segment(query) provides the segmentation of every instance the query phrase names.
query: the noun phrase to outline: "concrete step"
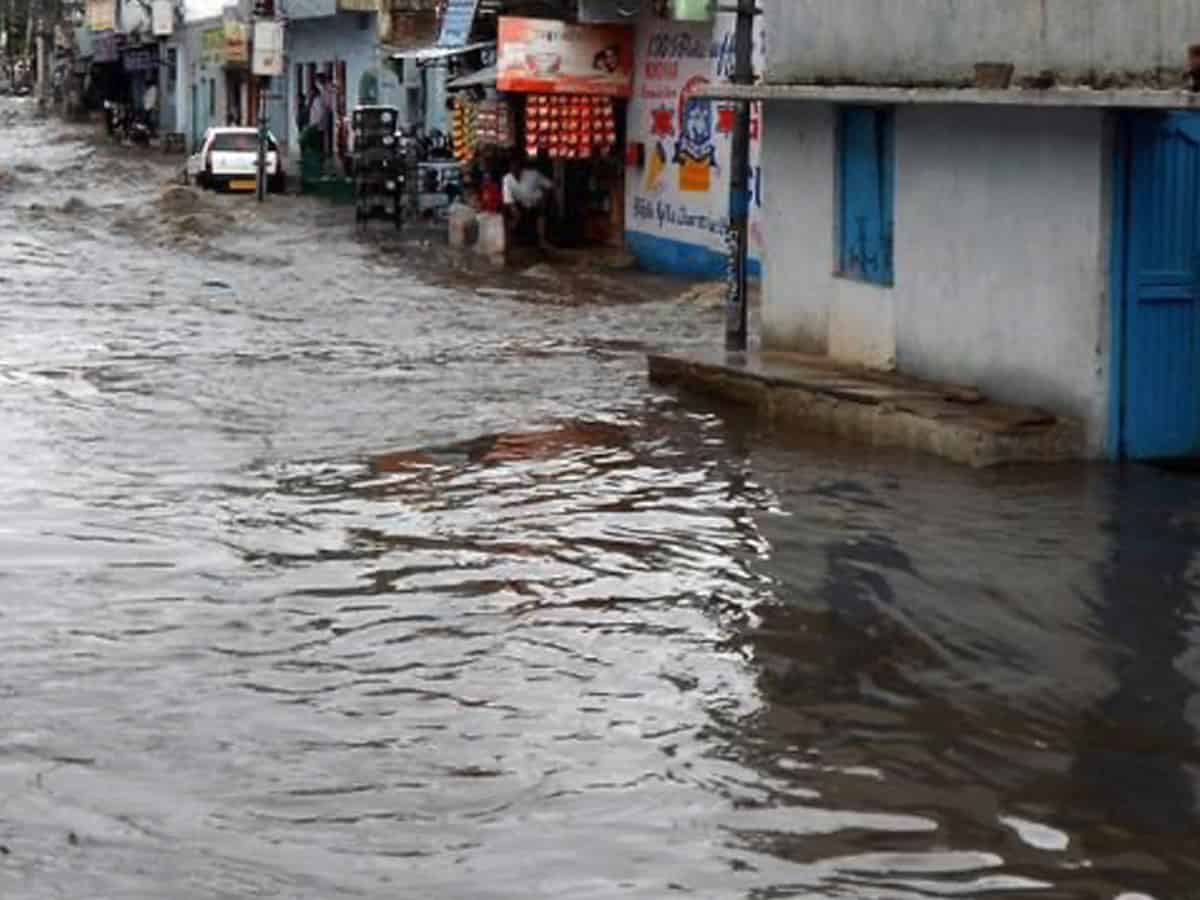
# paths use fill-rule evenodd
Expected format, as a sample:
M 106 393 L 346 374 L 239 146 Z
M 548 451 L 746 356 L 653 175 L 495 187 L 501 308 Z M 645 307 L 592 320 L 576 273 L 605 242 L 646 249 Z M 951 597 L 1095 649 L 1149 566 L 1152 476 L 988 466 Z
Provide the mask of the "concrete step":
M 748 407 L 760 415 L 783 425 L 838 435 L 875 446 L 904 447 L 976 467 L 1015 463 L 1046 462 L 1081 459 L 1086 455 L 1082 423 L 1040 409 L 993 402 L 974 389 L 840 364 L 825 357 L 784 354 L 715 352 L 693 355 L 654 354 L 648 360 L 651 381 Z

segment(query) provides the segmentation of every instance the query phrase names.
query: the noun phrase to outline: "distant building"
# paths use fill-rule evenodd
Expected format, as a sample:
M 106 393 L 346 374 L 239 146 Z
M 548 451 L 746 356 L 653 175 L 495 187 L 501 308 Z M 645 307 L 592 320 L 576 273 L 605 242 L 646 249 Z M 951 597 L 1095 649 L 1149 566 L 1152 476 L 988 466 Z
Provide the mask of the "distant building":
M 285 55 L 287 71 L 277 87 L 277 93 L 285 99 L 278 106 L 278 125 L 273 115 L 272 124 L 294 152 L 298 152 L 298 122 L 303 104 L 307 103 L 318 74 L 324 74 L 330 79 L 337 108 L 336 117 L 343 122 L 356 105 L 364 104 L 403 105 L 404 97 L 396 71 L 385 62 L 385 52 L 380 40 L 376 0 L 284 0 L 287 22 L 285 34 Z
M 1045 0 L 1040 5 L 973 0 L 900 3 L 890 0 L 761 0 L 769 42 L 764 84 L 739 91 L 716 84 L 702 90 L 710 97 L 740 96 L 765 102 L 762 166 L 771 188 L 765 193 L 763 223 L 766 257 L 762 338 L 767 348 L 815 353 L 979 387 L 1001 400 L 1033 404 L 1085 421 L 1093 454 L 1142 458 L 1200 455 L 1200 112 L 1200 96 L 1187 90 L 1188 44 L 1200 41 L 1200 6 L 1186 0 L 1074 0 Z
M 189 147 L 196 149 L 209 126 L 224 124 L 227 118 L 227 92 L 225 78 L 225 56 L 226 52 L 225 19 L 221 15 L 189 21 L 183 29 L 180 52 L 186 83 L 177 129 L 186 135 Z

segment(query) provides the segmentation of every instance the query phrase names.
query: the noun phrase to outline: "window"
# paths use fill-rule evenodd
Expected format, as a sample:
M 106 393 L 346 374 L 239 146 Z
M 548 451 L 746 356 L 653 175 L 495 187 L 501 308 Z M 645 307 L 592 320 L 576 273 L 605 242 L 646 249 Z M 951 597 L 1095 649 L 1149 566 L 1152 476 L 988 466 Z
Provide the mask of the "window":
M 217 133 L 213 140 L 212 149 L 216 151 L 233 152 L 256 152 L 258 148 L 258 139 L 256 133 L 248 131 L 240 131 L 234 132 L 225 131 Z
M 884 286 L 893 285 L 894 117 L 892 110 L 860 107 L 841 107 L 839 113 L 838 156 L 839 199 L 838 238 L 838 275 Z
M 215 79 L 209 79 L 209 116 L 214 117 L 216 113 L 216 84 Z
M 219 152 L 257 153 L 259 143 L 257 131 L 247 129 L 238 131 L 220 130 L 214 135 L 210 149 Z M 268 151 L 278 152 L 278 148 L 273 136 L 268 134 Z

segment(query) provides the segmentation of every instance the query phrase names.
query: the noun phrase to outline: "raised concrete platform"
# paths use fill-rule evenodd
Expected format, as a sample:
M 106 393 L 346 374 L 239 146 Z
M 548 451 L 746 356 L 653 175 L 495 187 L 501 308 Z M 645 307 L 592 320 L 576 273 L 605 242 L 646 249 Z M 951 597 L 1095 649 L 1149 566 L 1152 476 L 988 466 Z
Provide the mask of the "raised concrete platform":
M 729 354 L 724 352 L 690 356 L 650 355 L 649 364 L 650 381 L 752 408 L 762 417 L 787 425 L 841 436 L 871 445 L 910 448 L 976 467 L 1013 463 L 1063 461 L 1083 458 L 1086 452 L 1082 424 L 1041 410 L 994 403 L 973 389 L 934 383 L 891 373 L 875 372 L 837 364 L 823 357 L 759 353 Z

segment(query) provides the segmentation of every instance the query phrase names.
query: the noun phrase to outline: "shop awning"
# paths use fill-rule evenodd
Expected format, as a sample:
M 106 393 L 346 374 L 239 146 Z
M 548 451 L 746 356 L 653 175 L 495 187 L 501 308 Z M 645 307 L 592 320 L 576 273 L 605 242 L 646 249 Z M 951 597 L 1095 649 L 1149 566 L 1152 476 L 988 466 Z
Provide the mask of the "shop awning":
M 477 51 L 495 47 L 497 43 L 493 42 L 479 42 L 458 47 L 452 47 L 432 46 L 394 52 L 391 56 L 392 59 L 403 60 L 413 60 L 418 64 L 434 62 Z
M 447 89 L 451 90 L 468 88 L 477 86 L 482 87 L 494 86 L 497 82 L 497 67 L 493 65 L 467 75 L 452 80 L 447 83 Z

